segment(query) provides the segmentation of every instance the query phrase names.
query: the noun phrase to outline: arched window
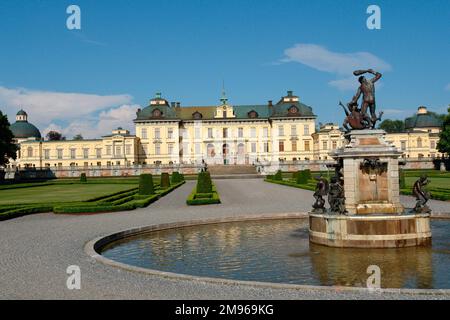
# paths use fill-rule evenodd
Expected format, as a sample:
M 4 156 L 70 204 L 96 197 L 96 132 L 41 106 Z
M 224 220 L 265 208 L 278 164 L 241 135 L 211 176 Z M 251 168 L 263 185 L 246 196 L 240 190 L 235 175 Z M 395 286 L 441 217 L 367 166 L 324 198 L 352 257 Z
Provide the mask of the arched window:
M 213 144 L 208 144 L 207 147 L 207 154 L 208 158 L 214 158 L 215 156 L 215 148 Z
M 297 115 L 299 113 L 299 109 L 294 105 L 292 105 L 288 110 L 289 115 Z
M 418 148 L 422 148 L 422 138 L 419 137 L 417 140 L 417 146 Z
M 202 114 L 199 112 L 197 111 L 193 113 L 192 116 L 195 120 L 198 120 L 202 119 Z
M 162 117 L 162 113 L 161 110 L 157 109 L 154 109 L 152 113 L 152 117 L 154 118 L 158 118 Z
M 248 117 L 254 119 L 252 118 L 257 118 L 259 117 L 258 113 L 254 110 L 253 110 L 248 113 Z

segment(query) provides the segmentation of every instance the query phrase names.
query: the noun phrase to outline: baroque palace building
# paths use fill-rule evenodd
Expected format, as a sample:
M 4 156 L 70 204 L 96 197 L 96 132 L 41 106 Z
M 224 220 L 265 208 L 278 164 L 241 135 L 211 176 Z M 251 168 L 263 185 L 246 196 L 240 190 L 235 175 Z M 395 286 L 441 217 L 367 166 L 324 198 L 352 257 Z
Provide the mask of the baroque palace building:
M 135 124 L 135 135 L 119 127 L 110 134 L 97 139 L 50 141 L 44 141 L 38 129 L 29 122 L 26 112 L 22 110 L 17 113 L 16 122 L 10 126 L 19 147 L 17 160 L 9 162 L 8 168 L 72 168 L 156 166 L 161 165 L 199 165 L 204 161 L 210 165 L 246 165 L 274 163 L 309 163 L 330 161 L 329 152 L 344 145 L 344 133 L 337 124 L 325 124 L 316 130 L 316 118 L 311 107 L 301 103 L 299 97 L 289 91 L 276 103 L 269 102 L 261 105 L 231 105 L 223 93 L 220 104 L 215 106 L 183 106 L 179 103 L 170 103 L 158 93 L 145 108 L 137 110 Z M 387 134 L 386 139 L 404 152 L 403 157 L 407 159 L 434 158 L 443 156 L 436 149 L 442 122 L 433 114 L 429 113 L 425 107 L 419 107 L 417 114 L 405 121 L 405 132 Z

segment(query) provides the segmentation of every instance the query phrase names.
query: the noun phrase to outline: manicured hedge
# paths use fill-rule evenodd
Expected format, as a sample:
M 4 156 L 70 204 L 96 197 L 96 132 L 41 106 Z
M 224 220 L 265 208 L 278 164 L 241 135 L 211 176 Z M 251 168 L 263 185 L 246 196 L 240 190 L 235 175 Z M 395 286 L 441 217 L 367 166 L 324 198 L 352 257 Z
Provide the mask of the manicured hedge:
M 184 176 L 178 172 L 174 172 L 172 173 L 171 182 L 174 183 L 178 183 L 184 181 Z
M 86 173 L 81 173 L 80 178 L 80 182 L 84 183 L 88 181 L 87 180 Z
M 168 173 L 163 173 L 161 174 L 161 178 L 160 187 L 164 189 L 165 189 L 169 187 L 170 187 L 170 178 Z
M 399 172 L 399 185 L 400 189 L 405 189 L 406 187 L 406 182 L 404 170 L 400 169 Z
M 120 198 L 113 202 L 107 203 L 103 202 L 93 203 L 88 205 L 84 203 L 79 203 L 75 205 L 59 205 L 54 207 L 53 211 L 56 213 L 93 213 L 112 212 L 132 210 L 138 208 L 143 208 L 154 202 L 163 196 L 169 193 L 184 183 L 183 181 L 159 192 L 151 195 L 140 195 L 135 193 L 132 195 Z
M 198 175 L 197 185 L 196 190 L 197 193 L 211 193 L 212 191 L 212 182 L 211 177 L 209 172 L 200 172 Z
M 273 180 L 282 181 L 283 179 L 282 175 L 282 171 L 280 170 L 279 169 L 273 177 Z
M 19 217 L 25 215 L 36 213 L 42 213 L 49 212 L 53 211 L 53 206 L 43 205 L 39 206 L 29 206 L 23 207 L 11 210 L 0 213 L 0 221 L 14 218 Z
M 200 205 L 217 204 L 221 203 L 219 195 L 215 186 L 213 184 L 212 188 L 212 192 L 210 193 L 197 193 L 197 188 L 194 188 L 194 189 L 188 197 L 186 203 L 189 205 Z
M 278 181 L 280 180 L 267 179 L 266 177 L 265 181 L 268 182 L 283 185 L 294 187 L 302 189 L 314 191 L 315 189 L 315 185 L 313 184 L 298 184 L 295 182 L 291 180 L 286 180 Z
M 139 194 L 142 195 L 149 195 L 154 194 L 154 190 L 153 177 L 151 174 L 142 174 L 140 175 L 139 184 Z

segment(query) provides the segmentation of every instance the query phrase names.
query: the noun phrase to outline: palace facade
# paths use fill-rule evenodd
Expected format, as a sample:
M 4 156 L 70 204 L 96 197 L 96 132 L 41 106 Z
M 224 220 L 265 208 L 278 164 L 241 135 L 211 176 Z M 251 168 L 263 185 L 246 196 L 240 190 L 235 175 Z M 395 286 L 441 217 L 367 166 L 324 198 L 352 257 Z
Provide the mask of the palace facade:
M 10 162 L 8 168 L 72 168 L 127 167 L 153 165 L 199 165 L 204 161 L 210 165 L 251 165 L 257 163 L 310 162 L 331 160 L 328 152 L 343 146 L 344 140 L 343 132 L 337 124 L 326 124 L 316 129 L 316 117 L 311 107 L 302 103 L 299 97 L 290 91 L 277 102 L 269 101 L 265 104 L 245 105 L 231 105 L 224 94 L 217 106 L 183 106 L 179 103 L 170 103 L 158 93 L 145 108 L 136 110 L 135 132 L 133 136 L 129 131 L 119 128 L 98 139 L 49 141 L 44 141 L 38 129 L 28 121 L 28 115 L 22 110 L 18 112 L 15 123 L 10 127 L 20 148 L 17 159 Z M 406 159 L 442 157 L 436 148 L 442 123 L 435 115 L 428 112 L 425 107 L 419 107 L 417 114 L 405 121 L 405 132 L 387 134 L 386 139 L 402 150 Z

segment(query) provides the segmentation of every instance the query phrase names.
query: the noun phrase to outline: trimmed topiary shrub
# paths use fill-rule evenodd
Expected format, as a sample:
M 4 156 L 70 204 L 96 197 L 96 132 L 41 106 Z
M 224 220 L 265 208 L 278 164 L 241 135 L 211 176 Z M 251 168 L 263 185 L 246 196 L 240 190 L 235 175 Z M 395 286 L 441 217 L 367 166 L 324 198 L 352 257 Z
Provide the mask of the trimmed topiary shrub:
M 154 189 L 153 176 L 150 174 L 142 174 L 140 175 L 139 184 L 139 194 L 142 195 L 150 195 L 154 194 L 155 190 Z
M 281 169 L 280 171 L 279 169 L 273 177 L 274 180 L 281 181 L 283 180 L 282 173 Z
M 310 171 L 310 169 L 307 169 L 303 170 L 305 177 L 307 181 L 312 179 L 311 169 Z
M 160 186 L 162 189 L 166 189 L 166 188 L 170 187 L 170 178 L 168 173 L 162 173 L 161 176 L 161 181 Z
M 80 182 L 87 182 L 87 180 L 86 173 L 81 173 L 80 178 Z
M 181 174 L 178 172 L 174 172 L 172 173 L 171 182 L 173 183 L 177 183 L 183 181 L 182 178 Z
M 211 179 L 210 174 L 209 172 L 201 172 L 198 174 L 197 187 L 197 192 L 195 193 L 211 193 L 212 191 L 212 183 Z

